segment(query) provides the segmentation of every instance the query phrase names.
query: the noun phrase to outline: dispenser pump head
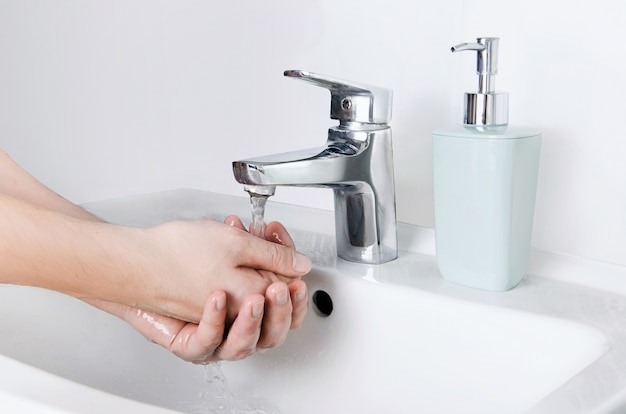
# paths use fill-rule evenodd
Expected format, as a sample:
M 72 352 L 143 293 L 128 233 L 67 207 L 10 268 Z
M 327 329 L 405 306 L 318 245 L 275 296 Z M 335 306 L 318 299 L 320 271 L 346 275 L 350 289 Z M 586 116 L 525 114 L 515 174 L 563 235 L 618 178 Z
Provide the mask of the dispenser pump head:
M 495 76 L 498 72 L 498 52 L 499 38 L 493 37 L 477 38 L 477 43 L 462 43 L 452 47 L 451 52 L 470 51 L 477 51 L 477 73 L 479 77 L 478 88 L 478 92 L 471 92 L 465 93 L 464 106 L 464 117 L 463 124 L 468 125 L 491 126 L 505 125 L 508 124 L 508 93 L 495 93 Z

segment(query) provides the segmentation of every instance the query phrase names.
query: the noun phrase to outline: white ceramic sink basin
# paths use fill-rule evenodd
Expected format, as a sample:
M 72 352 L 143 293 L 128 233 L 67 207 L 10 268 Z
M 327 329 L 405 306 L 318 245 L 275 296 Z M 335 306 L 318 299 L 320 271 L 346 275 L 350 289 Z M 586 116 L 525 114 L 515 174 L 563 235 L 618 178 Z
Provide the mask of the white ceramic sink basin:
M 257 396 L 278 395 L 285 400 L 284 412 L 384 413 L 389 412 L 470 413 L 503 413 L 524 412 L 578 372 L 606 350 L 606 339 L 596 331 L 581 325 L 522 312 L 503 310 L 441 297 L 437 294 L 411 291 L 405 288 L 375 284 L 349 277 L 337 282 L 341 274 L 315 271 L 309 284 L 313 290 L 322 289 L 330 293 L 335 307 L 328 319 L 312 314 L 304 330 L 293 336 L 285 348 L 271 355 L 262 355 L 244 364 L 223 366 L 236 394 Z M 308 396 L 322 396 L 311 401 L 311 407 L 305 410 L 301 406 Z
M 247 411 L 289 414 L 326 413 L 601 413 L 618 412 L 626 392 L 626 297 L 536 275 L 546 268 L 558 273 L 560 258 L 535 252 L 529 275 L 513 291 L 502 293 L 483 292 L 450 284 L 439 277 L 433 254 L 431 230 L 400 226 L 400 258 L 379 267 L 348 263 L 335 258 L 333 213 L 271 203 L 266 211 L 270 219 L 280 219 L 292 232 L 299 248 L 312 257 L 316 267 L 306 278 L 311 296 L 315 295 L 321 310 L 312 302 L 303 329 L 292 333 L 283 347 L 237 362 L 220 364 L 231 392 L 226 395 L 219 380 L 207 381 L 217 371 L 185 363 L 144 339 L 125 323 L 71 298 L 43 290 L 11 286 L 0 286 L 0 353 L 12 359 L 0 358 L 0 402 L 3 393 L 63 412 L 164 412 L 168 409 L 196 413 L 223 412 L 215 408 L 226 403 L 211 396 L 217 394 L 234 398 L 233 407 L 247 406 Z M 89 205 L 89 209 L 114 222 L 146 226 L 170 219 L 249 214 L 247 199 L 189 190 L 183 190 Z M 324 299 L 326 293 L 332 301 L 332 312 Z M 610 269 L 616 275 L 622 268 Z

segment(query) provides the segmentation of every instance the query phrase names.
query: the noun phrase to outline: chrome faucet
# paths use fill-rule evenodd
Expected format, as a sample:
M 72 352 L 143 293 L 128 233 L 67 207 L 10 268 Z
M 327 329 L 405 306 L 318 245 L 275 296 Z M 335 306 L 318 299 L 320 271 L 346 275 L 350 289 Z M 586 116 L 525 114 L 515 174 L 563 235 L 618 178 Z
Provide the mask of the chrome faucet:
M 337 253 L 340 258 L 353 262 L 377 264 L 397 259 L 397 231 L 391 129 L 388 125 L 391 118 L 392 90 L 332 78 L 304 71 L 293 70 L 284 72 L 285 76 L 306 81 L 318 86 L 329 89 L 331 94 L 331 118 L 339 121 L 339 125 L 329 129 L 326 146 L 287 153 L 277 154 L 233 162 L 233 171 L 236 180 L 245 186 L 257 188 L 260 193 L 273 194 L 274 186 L 307 186 L 333 188 L 334 196 Z

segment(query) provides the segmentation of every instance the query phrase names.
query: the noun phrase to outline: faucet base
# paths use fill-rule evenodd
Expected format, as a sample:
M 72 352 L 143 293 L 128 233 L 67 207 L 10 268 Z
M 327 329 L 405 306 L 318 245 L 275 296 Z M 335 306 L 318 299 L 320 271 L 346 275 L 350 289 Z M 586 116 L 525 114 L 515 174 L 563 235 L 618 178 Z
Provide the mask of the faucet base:
M 376 211 L 375 197 L 368 185 L 362 183 L 358 185 L 352 185 L 334 189 L 335 197 L 335 218 L 338 257 L 353 262 L 372 264 L 381 264 L 397 258 L 397 239 L 396 234 L 384 234 L 385 229 L 396 229 L 395 215 L 385 217 Z M 384 220 L 392 220 L 394 223 L 381 223 L 375 220 L 371 220 L 372 216 Z

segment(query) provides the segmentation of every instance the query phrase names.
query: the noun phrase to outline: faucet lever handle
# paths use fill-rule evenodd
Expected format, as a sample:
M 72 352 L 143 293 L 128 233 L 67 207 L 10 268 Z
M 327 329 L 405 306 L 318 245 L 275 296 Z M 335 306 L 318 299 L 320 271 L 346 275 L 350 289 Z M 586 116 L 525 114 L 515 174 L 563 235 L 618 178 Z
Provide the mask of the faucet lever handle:
M 288 70 L 284 72 L 284 76 L 306 81 L 329 90 L 331 94 L 331 109 L 330 118 L 345 122 L 355 122 L 373 124 L 386 124 L 390 122 L 392 110 L 392 90 L 385 88 L 354 82 L 338 79 L 301 70 Z

